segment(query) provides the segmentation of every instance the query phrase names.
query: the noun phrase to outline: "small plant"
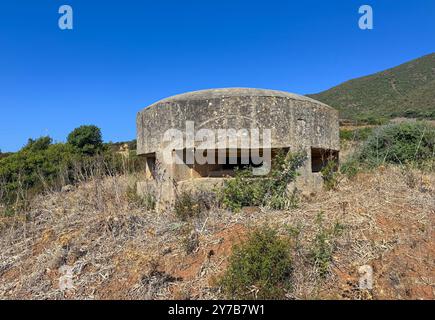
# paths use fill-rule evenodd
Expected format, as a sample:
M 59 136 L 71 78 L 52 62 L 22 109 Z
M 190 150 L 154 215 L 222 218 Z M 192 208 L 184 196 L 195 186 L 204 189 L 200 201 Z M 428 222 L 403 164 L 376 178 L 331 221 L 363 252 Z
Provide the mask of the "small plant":
M 352 157 L 345 162 L 341 164 L 340 169 L 340 173 L 341 173 L 345 175 L 349 178 L 351 178 L 355 177 L 360 170 L 360 162 L 357 157 Z
M 190 191 L 182 191 L 177 197 L 175 201 L 174 208 L 175 213 L 180 220 L 185 221 L 195 217 L 199 217 L 203 208 L 194 193 Z
M 303 164 L 306 160 L 306 154 L 301 152 L 299 153 L 291 153 L 289 152 L 286 154 L 282 152 L 275 157 L 271 172 L 271 177 L 265 187 L 267 192 L 264 202 L 265 205 L 273 209 L 279 210 L 296 207 L 298 202 L 298 193 L 296 188 L 290 191 L 288 187 L 291 182 L 295 181 L 299 174 L 297 171 Z
M 291 290 L 292 284 L 292 264 L 290 239 L 286 238 L 280 238 L 275 230 L 268 227 L 263 227 L 252 232 L 248 237 L 246 241 L 241 244 L 234 247 L 230 260 L 229 266 L 221 281 L 222 288 L 227 297 L 233 299 L 267 299 L 269 300 L 285 298 L 286 293 Z
M 412 169 L 413 168 L 409 165 L 405 165 L 401 170 L 404 180 L 407 186 L 412 189 L 416 188 L 416 187 L 419 182 L 419 180 L 417 176 Z
M 329 160 L 326 165 L 321 171 L 324 183 L 324 187 L 328 190 L 332 190 L 336 188 L 337 187 L 339 182 L 337 169 L 338 165 L 336 161 L 332 160 Z
M 143 205 L 146 209 L 151 211 L 155 210 L 156 206 L 156 200 L 154 196 L 152 194 L 148 193 L 143 198 Z
M 155 210 L 156 204 L 156 200 L 154 196 L 150 193 L 148 193 L 143 196 L 139 195 L 137 192 L 136 188 L 131 186 L 128 186 L 126 191 L 126 195 L 129 202 L 139 207 L 143 207 L 146 210 L 151 211 Z
M 295 180 L 298 175 L 297 169 L 300 168 L 306 159 L 305 153 L 296 153 L 296 154 L 280 152 L 273 158 L 271 171 L 267 177 L 258 177 L 253 175 L 250 167 L 236 171 L 235 177 L 226 181 L 224 187 L 220 190 L 219 197 L 224 207 L 236 212 L 246 206 L 267 206 L 273 209 L 281 209 L 292 208 L 298 204 L 297 190 L 288 190 L 289 183 Z
M 224 187 L 219 192 L 219 197 L 224 208 L 226 208 L 234 212 L 239 212 L 243 206 L 260 206 L 263 202 L 266 191 L 264 181 L 260 180 L 262 178 L 255 178 L 252 174 L 250 168 L 239 170 L 237 170 L 234 177 L 225 182 Z
M 319 273 L 320 277 L 324 278 L 328 274 L 330 265 L 335 247 L 335 237 L 339 236 L 342 232 L 344 227 L 340 223 L 336 222 L 334 226 L 329 229 L 325 228 L 323 218 L 323 212 L 320 212 L 317 217 L 316 221 L 318 229 L 318 231 L 313 242 L 313 245 L 310 251 L 310 258 L 311 262 L 315 265 Z
M 2 213 L 3 215 L 3 216 L 7 217 L 11 217 L 15 215 L 16 214 L 16 210 L 11 206 L 7 206 Z

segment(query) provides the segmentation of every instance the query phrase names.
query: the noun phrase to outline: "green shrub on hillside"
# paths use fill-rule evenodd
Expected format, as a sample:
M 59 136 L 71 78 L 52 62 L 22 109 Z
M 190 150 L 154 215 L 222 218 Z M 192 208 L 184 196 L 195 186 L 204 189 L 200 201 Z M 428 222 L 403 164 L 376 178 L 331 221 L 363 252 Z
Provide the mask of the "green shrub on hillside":
M 102 150 L 103 146 L 102 136 L 101 131 L 98 127 L 91 125 L 81 126 L 73 130 L 68 136 L 67 140 L 69 144 L 75 147 L 79 150 L 85 154 L 90 155 L 94 155 L 98 152 Z
M 223 207 L 235 212 L 239 211 L 242 207 L 249 206 L 260 206 L 263 202 L 266 191 L 265 185 L 259 178 L 255 178 L 249 168 L 240 170 L 236 170 L 234 178 L 230 179 L 225 182 L 224 186 L 220 191 L 220 200 L 223 206 Z
M 281 238 L 277 235 L 276 231 L 268 227 L 263 227 L 252 232 L 244 243 L 233 248 L 233 252 L 230 258 L 229 266 L 221 281 L 222 288 L 227 297 L 231 299 L 284 299 L 287 292 L 291 290 L 292 284 L 292 264 L 291 253 L 292 249 L 290 239 Z
M 47 136 L 43 137 L 42 137 L 35 140 L 31 139 L 29 139 L 27 145 L 23 147 L 22 151 L 29 151 L 33 152 L 42 151 L 48 149 L 50 145 L 51 145 L 53 141 L 51 137 Z
M 65 184 L 74 184 L 92 177 L 96 175 L 113 174 L 124 172 L 135 172 L 143 166 L 133 150 L 128 158 L 102 146 L 100 130 L 93 126 L 76 128 L 69 136 L 70 143 L 59 143 L 53 144 L 51 137 L 42 137 L 36 140 L 30 139 L 21 150 L 6 157 L 0 157 L 0 203 L 8 205 L 20 202 L 27 202 L 29 198 L 41 192 L 51 190 L 60 190 Z
M 32 143 L 28 144 L 20 151 L 0 160 L 0 182 L 5 191 L 2 202 L 10 202 L 16 200 L 18 192 L 26 192 L 37 193 L 41 191 L 46 187 L 54 185 L 61 172 L 62 169 L 70 167 L 74 156 L 73 150 L 71 146 L 63 144 L 46 145 L 42 148 L 38 143 L 40 140 L 38 139 L 36 144 Z
M 426 119 L 435 119 L 435 111 L 431 110 L 420 111 L 418 110 L 413 109 L 409 109 L 402 112 L 394 112 L 392 115 L 393 119 L 395 117 L 401 117 L 419 119 L 421 120 Z
M 375 166 L 384 163 L 402 164 L 409 163 L 421 163 L 428 160 L 433 160 L 435 153 L 435 131 L 434 127 L 423 122 L 415 122 L 413 123 L 407 122 L 405 123 L 397 124 L 380 127 L 373 132 L 364 145 L 359 155 L 359 160 L 371 166 Z
M 1 150 L 0 152 L 0 159 L 6 158 L 7 157 L 11 155 L 13 153 L 1 153 Z
M 385 125 L 387 122 L 388 124 L 388 119 L 385 117 L 380 117 L 376 115 L 369 114 L 366 114 L 356 117 L 356 121 L 360 123 L 358 124 L 369 125 Z
M 340 165 L 340 172 L 350 177 L 354 176 L 361 170 L 373 168 L 383 164 L 398 164 L 416 166 L 424 170 L 434 170 L 435 148 L 435 127 L 426 122 L 406 122 L 398 124 L 391 124 L 374 129 L 360 149 L 355 152 L 352 156 Z
M 340 134 L 340 138 L 341 140 L 352 141 L 364 141 L 372 134 L 373 130 L 374 129 L 370 127 L 366 127 L 364 128 L 360 128 L 353 130 L 341 129 L 339 133 Z
M 352 157 L 346 161 L 340 164 L 340 173 L 345 175 L 350 178 L 354 177 L 359 172 L 361 164 L 358 158 L 354 156 Z

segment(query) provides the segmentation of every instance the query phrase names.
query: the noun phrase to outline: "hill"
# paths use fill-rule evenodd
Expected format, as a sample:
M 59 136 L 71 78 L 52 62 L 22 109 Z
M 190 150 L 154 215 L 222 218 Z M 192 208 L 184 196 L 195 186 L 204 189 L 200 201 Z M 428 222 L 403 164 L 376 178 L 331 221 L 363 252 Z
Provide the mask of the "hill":
M 13 153 L 1 153 L 0 151 L 0 159 L 6 158 L 7 157 Z
M 435 119 L 435 52 L 390 69 L 367 76 L 351 80 L 323 92 L 316 94 L 307 95 L 310 97 L 330 105 L 340 111 L 340 115 L 341 119 L 364 120 L 400 117 Z
M 338 190 L 331 192 L 323 191 L 302 202 L 290 215 L 288 211 L 248 210 L 236 213 L 213 208 L 205 215 L 190 223 L 181 221 L 170 212 L 157 214 L 129 202 L 129 190 L 136 180 L 131 176 L 116 176 L 93 180 L 79 185 L 69 192 L 56 192 L 42 195 L 33 202 L 26 218 L 14 217 L 0 217 L 0 299 L 223 299 L 217 280 L 227 267 L 233 245 L 244 239 L 248 231 L 267 223 L 278 227 L 281 235 L 297 232 L 298 249 L 293 251 L 295 290 L 288 294 L 289 299 L 434 299 L 434 292 L 430 281 L 434 276 L 432 257 L 434 248 L 431 234 L 434 222 L 433 208 L 434 174 L 412 170 L 418 184 L 410 188 L 401 167 L 386 167 L 367 173 L 362 173 L 353 180 L 343 180 Z M 316 220 L 320 210 L 324 215 L 325 227 L 333 227 L 336 221 L 345 229 L 335 238 L 327 238 L 335 245 L 327 278 L 317 278 L 317 265 L 312 265 L 305 259 L 319 235 Z M 369 292 L 358 289 L 358 266 L 373 265 L 375 278 L 374 289 Z M 65 291 L 60 288 L 64 268 L 71 268 L 73 287 Z M 191 239 L 192 227 L 196 235 L 195 250 L 186 251 L 186 240 Z

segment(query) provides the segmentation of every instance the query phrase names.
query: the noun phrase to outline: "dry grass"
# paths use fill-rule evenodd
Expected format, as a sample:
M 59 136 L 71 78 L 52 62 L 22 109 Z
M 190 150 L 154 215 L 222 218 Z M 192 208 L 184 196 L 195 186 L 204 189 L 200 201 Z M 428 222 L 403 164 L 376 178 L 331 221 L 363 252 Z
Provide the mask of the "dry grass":
M 276 227 L 281 234 L 289 233 L 289 226 L 301 230 L 294 253 L 295 270 L 293 291 L 287 295 L 292 299 L 321 298 L 328 299 L 413 298 L 434 299 L 434 252 L 435 174 L 427 174 L 417 171 L 404 171 L 398 167 L 385 167 L 371 173 L 362 173 L 352 180 L 341 180 L 338 190 L 320 193 L 302 202 L 300 208 L 289 211 L 270 211 L 260 208 L 250 208 L 236 214 L 217 209 L 188 222 L 180 222 L 173 212 L 159 213 L 148 211 L 130 202 L 127 191 L 135 182 L 134 177 L 126 176 L 95 179 L 68 193 L 52 193 L 35 199 L 26 215 L 0 220 L 0 299 L 212 299 L 223 298 L 216 281 L 225 269 L 233 244 L 243 240 L 253 226 L 267 223 Z M 315 221 L 320 210 L 324 212 L 326 228 L 338 221 L 344 226 L 344 233 L 335 239 L 335 248 L 330 269 L 325 279 L 319 276 L 318 271 L 307 259 L 309 249 L 318 230 Z M 367 263 L 375 268 L 375 288 L 368 293 L 357 289 L 358 278 L 357 268 Z M 60 269 L 63 265 L 72 267 L 74 288 L 62 291 L 59 287 Z M 194 241 L 195 245 L 189 253 L 185 249 L 186 241 Z

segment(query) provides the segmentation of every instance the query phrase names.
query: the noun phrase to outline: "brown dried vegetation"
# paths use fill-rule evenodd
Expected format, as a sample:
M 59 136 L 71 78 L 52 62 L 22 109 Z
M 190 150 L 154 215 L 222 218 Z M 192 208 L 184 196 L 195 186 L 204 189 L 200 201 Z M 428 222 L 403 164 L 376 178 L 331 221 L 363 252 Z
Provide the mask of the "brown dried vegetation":
M 286 236 L 294 229 L 296 240 L 292 254 L 293 268 L 293 289 L 286 297 L 291 299 L 434 299 L 435 268 L 434 264 L 435 174 L 411 169 L 405 171 L 397 166 L 386 166 L 367 173 L 360 173 L 350 180 L 343 176 L 335 190 L 321 192 L 304 200 L 299 207 L 291 210 L 272 211 L 265 208 L 247 209 L 235 214 L 215 207 L 187 221 L 181 221 L 174 212 L 157 213 L 129 199 L 128 191 L 135 182 L 135 177 L 126 175 L 109 177 L 84 182 L 72 191 L 51 193 L 34 199 L 25 214 L 0 218 L 0 299 L 209 299 L 224 298 L 218 280 L 226 269 L 233 245 L 245 240 L 249 231 L 255 227 L 267 224 L 277 229 L 279 234 Z M 309 256 L 319 230 L 316 221 L 322 211 L 325 228 L 332 228 L 338 221 L 344 230 L 334 238 L 332 255 L 325 276 L 319 276 L 318 265 L 311 263 Z M 367 264 L 374 268 L 374 288 L 368 292 L 358 289 L 358 267 Z M 59 284 L 62 266 L 72 267 L 73 287 L 62 291 Z M 186 251 L 186 239 L 195 243 Z

